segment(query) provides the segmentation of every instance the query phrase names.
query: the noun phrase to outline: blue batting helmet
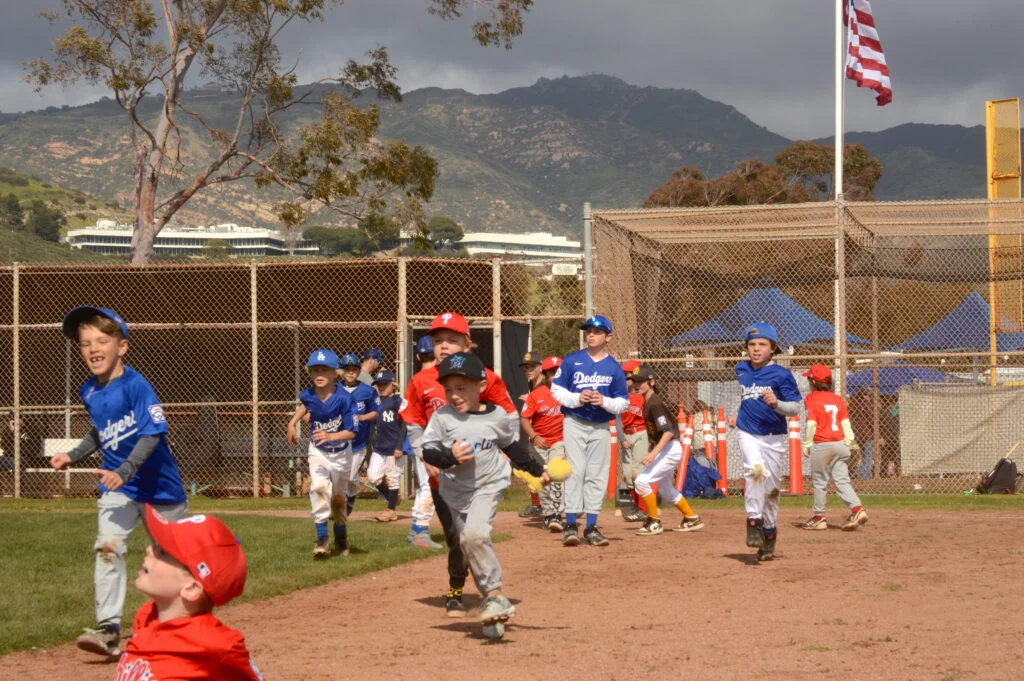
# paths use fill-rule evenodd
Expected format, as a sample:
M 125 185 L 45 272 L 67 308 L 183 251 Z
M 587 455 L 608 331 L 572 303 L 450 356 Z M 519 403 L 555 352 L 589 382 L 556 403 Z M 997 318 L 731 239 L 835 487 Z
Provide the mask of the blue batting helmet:
M 612 323 L 608 318 L 602 315 L 593 315 L 584 321 L 579 327 L 581 330 L 592 329 L 610 334 L 612 333 Z
M 347 353 L 340 358 L 339 367 L 342 368 L 352 366 L 361 367 L 361 362 L 359 356 L 353 353 Z
M 416 355 L 429 355 L 433 353 L 433 343 L 432 336 L 428 334 L 420 338 L 416 346 Z

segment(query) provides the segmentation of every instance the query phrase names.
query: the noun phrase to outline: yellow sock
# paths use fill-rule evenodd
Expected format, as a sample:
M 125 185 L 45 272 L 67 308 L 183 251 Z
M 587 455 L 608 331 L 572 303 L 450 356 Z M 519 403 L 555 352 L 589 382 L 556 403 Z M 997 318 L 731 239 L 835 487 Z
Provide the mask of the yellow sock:
M 680 497 L 680 500 L 676 503 L 676 507 L 683 513 L 684 517 L 693 518 L 697 516 L 697 515 L 690 506 L 687 501 L 685 497 Z
M 659 518 L 659 510 L 657 504 L 657 499 L 656 494 L 652 493 L 644 497 L 643 500 L 646 507 L 647 513 L 650 518 L 657 519 Z

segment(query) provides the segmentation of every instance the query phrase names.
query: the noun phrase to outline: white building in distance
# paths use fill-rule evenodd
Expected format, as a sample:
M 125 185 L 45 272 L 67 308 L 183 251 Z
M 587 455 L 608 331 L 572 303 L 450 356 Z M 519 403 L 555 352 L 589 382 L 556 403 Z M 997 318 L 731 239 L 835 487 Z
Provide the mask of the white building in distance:
M 280 231 L 242 226 L 230 223 L 205 227 L 187 227 L 167 226 L 155 238 L 154 249 L 158 255 L 201 255 L 211 240 L 222 241 L 232 245 L 231 254 L 245 257 L 279 255 L 318 255 L 319 247 L 316 242 L 298 238 L 291 250 L 286 238 Z M 69 230 L 64 240 L 72 247 L 105 254 L 129 254 L 133 230 L 132 225 L 121 225 L 111 220 L 99 220 L 94 226 Z
M 534 259 L 578 258 L 582 256 L 581 242 L 547 232 L 535 232 L 514 234 L 506 233 L 476 232 L 467 232 L 459 243 L 471 256 L 480 257 L 513 257 L 523 259 Z

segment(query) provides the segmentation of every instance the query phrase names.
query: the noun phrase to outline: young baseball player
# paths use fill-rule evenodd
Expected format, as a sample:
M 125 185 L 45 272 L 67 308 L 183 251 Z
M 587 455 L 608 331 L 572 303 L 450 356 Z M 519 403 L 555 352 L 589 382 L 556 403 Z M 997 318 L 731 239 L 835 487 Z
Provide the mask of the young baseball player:
M 243 634 L 224 625 L 213 613 L 213 607 L 224 605 L 243 593 L 247 574 L 246 558 L 238 540 L 223 522 L 210 516 L 196 515 L 170 521 L 147 504 L 146 526 L 154 541 L 147 549 L 145 558 L 135 580 L 135 586 L 152 600 L 142 606 L 136 614 L 133 633 L 118 664 L 116 679 L 221 679 L 227 681 L 262 681 L 263 677 L 251 658 Z
M 799 414 L 801 396 L 792 372 L 774 363 L 773 355 L 778 352 L 778 335 L 774 327 L 764 322 L 757 322 L 746 329 L 744 339 L 748 360 L 737 363 L 736 372 L 741 390 L 739 413 L 730 419 L 739 430 L 739 443 L 747 489 L 744 497 L 746 513 L 746 542 L 749 547 L 758 548 L 758 561 L 771 560 L 774 556 L 777 534 L 777 522 L 783 462 L 788 458 L 788 417 Z
M 608 541 L 599 530 L 597 523 L 607 485 L 610 466 L 610 442 L 609 421 L 628 407 L 628 390 L 625 375 L 619 363 L 606 352 L 613 325 L 605 316 L 595 315 L 584 321 L 579 328 L 583 330 L 586 347 L 567 356 L 556 372 L 551 389 L 553 396 L 563 407 L 564 420 L 563 431 L 566 454 L 572 468 L 572 475 L 564 482 L 566 519 L 562 542 L 564 546 L 576 546 L 580 543 L 578 517 L 581 513 L 586 513 L 585 541 L 594 546 L 608 546 Z
M 95 554 L 94 583 L 97 626 L 78 638 L 76 643 L 82 650 L 107 656 L 120 653 L 120 633 L 127 578 L 124 557 L 132 531 L 144 516 L 146 504 L 152 504 L 168 517 L 179 518 L 187 512 L 187 498 L 177 465 L 168 445 L 168 426 L 160 401 L 148 381 L 139 373 L 124 363 L 129 347 L 129 330 L 124 320 L 111 309 L 83 305 L 68 312 L 62 323 L 62 333 L 77 345 L 83 360 L 92 375 L 79 389 L 92 426 L 91 430 L 72 451 L 56 453 L 49 461 L 54 469 L 63 469 L 99 450 L 103 452 L 99 470 L 98 531 L 94 546 Z
M 806 530 L 827 530 L 826 515 L 826 490 L 830 477 L 834 480 L 838 494 L 850 510 L 850 515 L 841 528 L 846 531 L 856 530 L 858 526 L 867 522 L 868 518 L 859 497 L 851 485 L 848 465 L 855 439 L 845 403 L 841 397 L 832 392 L 832 373 L 829 367 L 822 364 L 814 364 L 803 375 L 809 379 L 812 391 L 804 400 L 806 411 L 806 439 L 804 443 L 805 456 L 809 451 L 811 475 L 814 492 L 814 516 L 801 526 Z
M 429 475 L 420 455 L 414 455 L 412 458 L 417 484 L 412 511 L 412 521 L 409 532 L 406 538 L 407 542 L 415 546 L 432 549 L 443 549 L 443 545 L 433 540 L 430 535 L 429 526 L 434 514 L 434 506 Z M 420 366 L 420 371 L 431 369 L 436 365 L 432 338 L 429 333 L 419 338 L 415 351 L 415 357 Z
M 647 516 L 642 509 L 643 505 L 634 485 L 636 476 L 642 471 L 643 467 L 639 462 L 648 454 L 649 448 L 647 430 L 644 419 L 644 397 L 638 390 L 632 376 L 633 372 L 642 365 L 638 360 L 629 360 L 622 365 L 627 381 L 629 405 L 617 418 L 616 423 L 618 446 L 618 500 L 628 495 L 632 500 L 632 504 L 623 510 L 623 519 L 628 522 L 641 522 L 646 520 Z
M 563 417 L 560 403 L 552 396 L 550 388 L 554 375 L 563 362 L 559 357 L 546 357 L 543 361 L 533 383 L 534 388 L 526 397 L 521 415 L 521 426 L 539 459 L 545 464 L 556 458 L 561 458 L 565 456 L 563 432 Z M 564 508 L 563 483 L 553 482 L 542 489 L 539 497 L 544 518 L 544 527 L 552 532 L 564 532 L 564 524 L 562 516 Z
M 344 355 L 339 361 L 342 386 L 350 395 L 356 410 L 356 436 L 350 444 L 353 456 L 357 463 L 357 471 L 355 477 L 351 480 L 347 494 L 346 516 L 351 516 L 358 493 L 360 484 L 358 472 L 368 458 L 367 453 L 372 431 L 380 410 L 380 399 L 376 390 L 360 381 L 361 361 L 357 355 L 350 353 Z
M 645 400 L 644 412 L 645 432 L 650 441 L 649 451 L 640 462 L 644 467 L 635 482 L 637 492 L 642 498 L 648 517 L 636 534 L 643 536 L 652 536 L 664 532 L 657 503 L 657 495 L 651 486 L 656 483 L 663 499 L 676 506 L 683 515 L 682 522 L 672 530 L 682 532 L 703 530 L 704 524 L 675 485 L 675 473 L 682 456 L 682 449 L 676 416 L 655 390 L 655 376 L 648 367 L 638 367 L 632 374 L 634 388 Z
M 361 358 L 360 369 L 358 380 L 371 388 L 374 384 L 374 378 L 380 369 L 383 358 L 383 354 L 378 348 L 370 348 L 363 351 Z
M 326 558 L 330 552 L 330 542 L 327 523 L 330 518 L 334 521 L 335 550 L 341 555 L 349 555 L 349 545 L 347 531 L 347 495 L 353 480 L 358 481 L 358 462 L 353 455 L 350 443 L 356 436 L 355 405 L 348 392 L 335 380 L 339 362 L 337 355 L 329 349 L 319 349 L 310 354 L 306 366 L 313 385 L 301 391 L 299 397 L 300 404 L 287 427 L 287 440 L 294 445 L 298 442 L 298 424 L 306 414 L 310 415 L 311 436 L 308 451 L 308 460 L 311 484 L 309 493 L 316 536 L 313 552 L 314 558 Z
M 395 375 L 389 371 L 382 371 L 374 378 L 374 385 L 379 394 L 380 404 L 376 427 L 376 438 L 367 471 L 367 478 L 370 484 L 377 487 L 386 500 L 386 509 L 376 516 L 377 522 L 391 522 L 399 519 L 396 510 L 402 472 L 400 461 L 404 454 L 403 444 L 406 440 L 406 425 L 397 415 L 401 407 L 401 397 L 395 394 Z
M 532 390 L 541 379 L 541 368 L 542 360 L 538 354 L 530 352 L 526 352 L 520 365 L 524 371 L 528 383 Z M 522 518 L 536 517 L 542 515 L 541 501 L 539 493 L 530 492 L 530 504 L 517 514 Z M 520 395 L 520 400 L 525 402 L 528 395 Z M 532 442 L 529 447 L 532 449 Z
M 517 440 L 518 423 L 511 420 L 503 409 L 491 403 L 481 401 L 489 379 L 481 360 L 469 352 L 457 352 L 440 361 L 437 379 L 443 387 L 447 403 L 433 412 L 422 438 L 423 457 L 426 463 L 439 471 L 439 493 L 449 510 L 456 540 L 461 546 L 478 589 L 485 597 L 478 616 L 485 628 L 500 625 L 515 614 L 515 608 L 503 592 L 502 571 L 491 541 L 491 531 L 498 505 L 510 483 L 510 460 L 513 466 L 551 482 L 543 468 Z
M 407 423 L 410 440 L 418 458 L 423 458 L 422 441 L 424 430 L 434 412 L 447 404 L 447 398 L 443 387 L 438 381 L 438 366 L 423 369 L 413 376 L 407 388 L 400 416 Z M 445 598 L 446 614 L 451 617 L 464 617 L 466 613 L 462 600 L 462 593 L 467 574 L 467 568 L 458 533 L 445 499 L 438 492 L 438 469 L 426 462 L 425 467 L 431 479 L 431 490 L 434 507 L 441 521 L 449 551 L 448 560 L 449 589 Z M 469 324 L 461 314 L 446 311 L 433 319 L 429 332 L 432 337 L 435 359 L 439 363 L 452 354 L 469 352 L 472 345 Z M 510 398 L 505 382 L 490 370 L 485 370 L 486 382 L 480 399 L 496 405 L 506 413 L 506 418 L 515 424 L 514 432 L 518 434 L 519 415 Z

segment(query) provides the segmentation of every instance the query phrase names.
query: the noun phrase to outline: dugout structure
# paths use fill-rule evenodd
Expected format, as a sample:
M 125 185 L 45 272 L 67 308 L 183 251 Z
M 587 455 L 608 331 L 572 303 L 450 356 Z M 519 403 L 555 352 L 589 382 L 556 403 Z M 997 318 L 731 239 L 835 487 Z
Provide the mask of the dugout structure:
M 1020 238 L 1024 230 L 1023 202 L 1015 201 L 859 202 L 592 211 L 587 228 L 592 231 L 593 309 L 616 320 L 616 351 L 653 365 L 670 397 L 687 405 L 697 398 L 735 414 L 739 399 L 732 367 L 742 358 L 741 331 L 756 320 L 785 325 L 797 307 L 835 326 L 831 336 L 790 343 L 784 337 L 779 363 L 794 370 L 806 395 L 808 383 L 799 374 L 815 361 L 834 366 L 841 391 L 847 396 L 855 433 L 865 449 L 865 464 L 854 474 L 857 488 L 874 492 L 950 491 L 966 489 L 1017 441 L 1024 440 L 1024 413 L 1020 413 L 1020 385 L 1024 383 L 1024 331 L 1013 309 L 991 308 L 991 291 L 998 290 L 1003 301 L 1021 300 Z M 798 305 L 764 310 L 759 319 L 744 319 L 730 311 L 752 290 L 777 289 Z M 740 487 L 737 449 L 732 442 L 729 476 Z M 686 333 L 700 326 L 709 334 L 704 341 Z

